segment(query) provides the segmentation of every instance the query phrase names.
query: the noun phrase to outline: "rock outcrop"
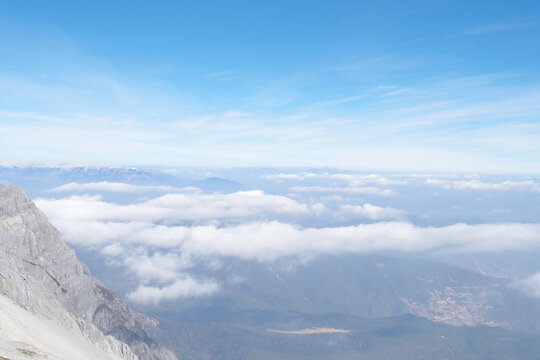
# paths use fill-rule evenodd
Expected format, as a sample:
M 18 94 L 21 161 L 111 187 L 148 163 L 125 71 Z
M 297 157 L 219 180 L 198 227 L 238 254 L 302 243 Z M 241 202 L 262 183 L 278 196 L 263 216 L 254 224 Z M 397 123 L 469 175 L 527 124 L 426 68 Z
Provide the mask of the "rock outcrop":
M 75 329 L 80 332 L 100 349 L 118 359 L 133 360 L 177 360 L 176 356 L 153 340 L 145 329 L 152 331 L 158 325 L 155 321 L 144 315 L 131 310 L 98 280 L 91 275 L 87 267 L 77 259 L 75 252 L 62 240 L 60 234 L 48 221 L 46 217 L 35 205 L 22 188 L 15 186 L 6 187 L 0 184 L 0 292 L 25 309 L 46 319 L 53 320 L 68 329 Z

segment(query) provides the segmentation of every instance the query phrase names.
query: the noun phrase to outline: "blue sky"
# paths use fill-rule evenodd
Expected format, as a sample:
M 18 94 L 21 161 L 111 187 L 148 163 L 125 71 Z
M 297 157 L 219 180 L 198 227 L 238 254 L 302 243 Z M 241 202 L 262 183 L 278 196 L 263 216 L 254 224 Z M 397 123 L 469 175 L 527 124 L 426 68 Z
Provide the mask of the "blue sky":
M 540 169 L 540 5 L 537 1 L 494 2 L 490 1 L 283 1 L 264 2 L 244 1 L 159 1 L 151 3 L 139 1 L 58 1 L 47 3 L 36 1 L 0 1 L 0 162 L 60 162 L 101 165 L 236 166 L 333 166 L 362 170 L 515 173 L 539 175 Z

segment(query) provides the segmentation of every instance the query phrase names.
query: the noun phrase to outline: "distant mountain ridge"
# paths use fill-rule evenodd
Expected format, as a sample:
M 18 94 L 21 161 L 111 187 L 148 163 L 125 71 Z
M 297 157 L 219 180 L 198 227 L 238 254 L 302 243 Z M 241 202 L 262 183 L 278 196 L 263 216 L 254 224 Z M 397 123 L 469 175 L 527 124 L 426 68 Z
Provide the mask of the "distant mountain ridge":
M 207 192 L 232 192 L 249 189 L 248 187 L 235 181 L 216 177 L 211 177 L 200 179 L 187 179 L 156 170 L 134 168 L 78 166 L 69 167 L 37 166 L 0 166 L 0 183 L 13 184 L 21 186 L 34 196 L 49 190 L 55 187 L 69 183 L 115 182 L 136 185 L 156 185 L 182 187 L 197 187 Z
M 15 186 L 6 187 L 0 184 L 0 293 L 34 314 L 80 332 L 94 343 L 97 347 L 116 358 L 126 360 L 176 360 L 176 356 L 171 352 L 160 345 L 149 336 L 147 331 L 156 331 L 157 322 L 146 316 L 130 309 L 98 280 L 92 276 L 86 266 L 78 260 L 73 250 L 62 240 L 57 230 L 48 222 L 46 217 L 35 205 L 22 188 Z

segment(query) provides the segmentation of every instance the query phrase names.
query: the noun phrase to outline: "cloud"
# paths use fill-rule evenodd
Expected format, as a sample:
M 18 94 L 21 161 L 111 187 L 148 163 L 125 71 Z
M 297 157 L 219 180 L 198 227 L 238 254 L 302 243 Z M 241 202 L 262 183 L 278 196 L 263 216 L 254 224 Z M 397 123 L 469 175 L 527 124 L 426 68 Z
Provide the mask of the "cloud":
M 405 212 L 391 207 L 381 207 L 367 203 L 360 205 L 343 204 L 336 209 L 336 214 L 345 213 L 349 215 L 365 217 L 378 222 L 348 226 L 309 227 L 295 224 L 298 216 L 318 216 L 324 212 L 333 211 L 322 204 L 304 204 L 283 196 L 269 195 L 261 191 L 245 191 L 229 194 L 175 193 L 132 204 L 122 205 L 106 202 L 99 196 L 71 196 L 60 199 L 40 199 L 35 202 L 43 210 L 69 243 L 83 247 L 97 248 L 109 260 L 120 266 L 138 281 L 136 289 L 128 294 L 129 300 L 144 304 L 156 304 L 163 300 L 181 297 L 206 296 L 219 291 L 219 284 L 212 279 L 198 280 L 189 276 L 188 272 L 199 263 L 208 264 L 223 257 L 233 257 L 250 260 L 273 261 L 282 257 L 302 257 L 320 254 L 360 253 L 393 251 L 404 252 L 497 252 L 540 248 L 540 224 L 511 223 L 470 225 L 461 223 L 439 227 L 418 226 L 404 221 L 378 221 L 385 219 L 401 219 Z
M 97 191 L 110 192 L 129 193 L 148 192 L 152 191 L 163 192 L 197 192 L 202 191 L 198 188 L 194 187 L 155 186 L 145 185 L 135 185 L 126 183 L 110 182 L 103 182 L 81 183 L 73 182 L 55 188 L 50 191 L 55 192 L 80 192 Z
M 391 175 L 389 175 L 393 177 L 412 178 L 410 179 L 419 178 L 464 178 L 466 179 L 477 178 L 480 176 L 476 174 L 443 174 L 421 173 L 396 173 Z
M 524 280 L 520 281 L 515 284 L 521 291 L 528 295 L 532 297 L 540 298 L 540 273 L 537 273 L 533 275 Z
M 458 36 L 476 35 L 488 33 L 497 32 L 517 30 L 525 28 L 532 28 L 538 26 L 538 19 L 525 17 L 526 18 L 520 18 L 519 21 L 508 21 L 497 23 L 487 24 L 483 26 L 468 29 L 457 33 Z
M 81 221 L 88 222 L 95 221 L 124 222 L 162 222 L 195 221 L 217 219 L 250 218 L 267 214 L 282 215 L 297 215 L 316 214 L 322 212 L 323 204 L 306 205 L 284 196 L 266 194 L 262 191 L 253 190 L 226 194 L 178 193 L 164 195 L 147 201 L 125 205 L 116 204 L 103 201 L 100 196 L 71 196 L 60 199 L 37 199 L 36 203 L 49 217 L 63 221 Z
M 101 253 L 107 256 L 118 256 L 124 253 L 125 251 L 125 247 L 118 243 L 114 243 L 104 247 L 101 249 Z
M 180 156 L 186 166 L 200 166 L 275 165 L 336 166 L 393 170 L 439 171 L 530 172 L 538 168 L 538 117 L 540 113 L 538 83 L 508 87 L 508 73 L 418 82 L 409 86 L 413 91 L 389 98 L 378 92 L 340 94 L 345 100 L 366 95 L 366 101 L 373 105 L 343 112 L 340 118 L 335 118 L 335 105 L 311 108 L 300 102 L 291 108 L 269 114 L 265 105 L 253 101 L 252 106 L 219 106 L 210 113 L 203 107 L 180 100 L 186 106 L 178 106 L 178 96 L 154 89 L 134 88 L 113 75 L 95 73 L 95 65 L 69 76 L 71 87 L 65 81 L 45 82 L 23 75 L 3 76 L 0 82 L 0 96 L 21 101 L 34 112 L 18 112 L 16 107 L 4 110 L 0 116 L 0 153 L 11 153 L 14 161 L 37 161 L 86 162 L 93 163 L 106 161 L 108 165 L 124 163 L 146 163 L 173 166 Z M 153 113 L 155 118 L 178 118 L 182 121 L 149 122 L 144 114 Z M 236 116 L 235 109 L 253 114 L 247 117 L 229 118 Z M 300 115 L 311 121 L 285 121 Z M 280 97 L 283 97 L 283 86 L 278 86 Z M 33 131 L 25 131 L 31 123 Z M 517 156 L 525 152 L 532 156 Z M 322 103 L 328 99 L 315 99 Z M 360 157 L 356 154 L 373 154 Z
M 286 214 L 308 214 L 311 210 L 309 206 L 284 196 L 266 194 L 262 191 L 258 190 L 252 190 L 226 194 L 213 194 L 209 195 L 201 194 L 190 195 L 182 194 L 170 194 L 148 201 L 147 204 L 153 206 L 181 209 L 186 209 L 190 211 L 191 215 L 186 218 L 193 219 L 221 218 L 234 217 L 248 217 L 263 213 Z
M 165 253 L 157 252 L 149 256 L 145 251 L 141 254 L 130 254 L 124 257 L 123 262 L 130 273 L 134 275 L 143 282 L 144 285 L 152 282 L 165 283 L 178 279 L 182 275 L 181 271 L 191 267 L 193 264 L 188 253 L 178 254 L 174 252 Z
M 462 223 L 443 227 L 422 227 L 402 221 L 393 221 L 342 227 L 303 227 L 295 224 L 295 216 L 317 216 L 327 210 L 323 204 L 307 205 L 284 196 L 268 195 L 261 191 L 244 191 L 230 194 L 169 194 L 139 203 L 122 205 L 106 202 L 99 196 L 72 196 L 60 199 L 40 199 L 36 202 L 70 243 L 82 246 L 100 246 L 104 254 L 115 256 L 122 252 L 123 247 L 132 248 L 139 245 L 146 249 L 170 249 L 187 256 L 191 255 L 200 256 L 215 255 L 267 260 L 283 256 L 313 253 L 365 252 L 390 250 L 399 251 L 418 251 L 446 249 L 457 251 L 501 251 L 509 249 L 525 249 L 540 244 L 540 225 L 519 223 L 470 225 Z M 145 251 L 124 256 L 126 265 L 144 281 L 170 281 L 189 265 L 189 257 L 181 258 L 176 255 L 155 253 L 149 257 Z M 377 220 L 401 218 L 405 213 L 398 209 L 366 203 L 362 205 L 342 204 L 337 211 Z M 239 219 L 232 222 L 226 219 Z
M 477 180 L 458 180 L 452 181 L 430 178 L 425 181 L 425 184 L 441 187 L 446 190 L 459 190 L 496 191 L 505 191 L 516 190 L 540 192 L 540 184 L 531 180 L 495 182 L 485 182 Z
M 141 304 L 151 304 L 156 305 L 163 300 L 170 300 L 180 298 L 204 296 L 212 294 L 219 290 L 219 286 L 216 282 L 207 280 L 201 281 L 195 279 L 187 275 L 184 279 L 178 279 L 169 285 L 161 287 L 159 287 L 140 285 L 136 290 L 127 294 L 127 297 L 130 301 Z
M 354 186 L 361 186 L 367 184 L 373 184 L 378 186 L 401 185 L 406 185 L 408 181 L 401 179 L 390 179 L 384 176 L 377 174 L 359 174 L 337 173 L 322 173 L 303 172 L 299 173 L 284 173 L 264 175 L 261 177 L 267 179 L 290 180 L 321 179 L 338 180 L 347 182 Z
M 421 227 L 402 221 L 380 222 L 350 226 L 316 228 L 310 227 L 306 228 L 278 221 L 250 222 L 237 225 L 222 226 L 210 225 L 186 226 L 167 226 L 144 223 L 76 222 L 70 223 L 70 228 L 79 228 L 81 234 L 93 234 L 82 239 L 71 237 L 80 234 L 64 229 L 65 222 L 52 221 L 64 233 L 65 239 L 69 242 L 83 246 L 121 242 L 126 245 L 133 246 L 139 244 L 176 251 L 198 257 L 217 256 L 228 256 L 265 261 L 270 261 L 283 256 L 300 255 L 311 253 L 361 253 L 383 251 L 418 252 L 425 251 L 486 252 L 499 252 L 509 250 L 526 250 L 540 246 L 540 224 L 528 224 L 518 223 L 470 225 L 461 223 L 442 227 Z M 165 261 L 160 261 L 156 258 L 140 261 L 141 273 L 144 264 L 148 269 L 148 279 L 159 279 L 168 280 L 166 273 L 179 270 Z M 156 265 L 160 266 L 162 273 L 153 270 Z
M 328 186 L 296 186 L 294 187 L 290 187 L 289 190 L 295 192 L 310 192 L 333 193 L 362 194 L 375 195 L 388 197 L 389 196 L 393 196 L 397 193 L 391 189 L 384 189 L 377 187 L 364 187 L 350 186 L 346 187 Z
M 401 210 L 389 207 L 380 207 L 366 203 L 362 205 L 343 205 L 339 208 L 346 213 L 362 216 L 374 220 L 388 219 L 399 218 L 403 216 L 405 212 Z
M 444 248 L 460 251 L 478 251 L 482 252 L 501 251 L 512 249 L 524 249 L 534 246 L 540 246 L 540 224 L 494 224 L 476 225 L 458 224 L 442 227 L 420 227 L 404 222 L 382 222 L 343 227 L 311 228 L 303 228 L 289 224 L 274 221 L 261 223 L 252 223 L 229 227 L 200 226 L 190 228 L 180 247 L 184 251 L 194 254 L 233 256 L 250 259 L 271 260 L 281 256 L 296 255 L 306 253 L 359 253 L 390 250 L 403 252 L 432 250 Z
M 329 186 L 294 186 L 289 188 L 290 191 L 299 192 L 343 193 L 356 194 L 365 194 L 383 196 L 391 196 L 395 195 L 395 190 L 382 188 L 393 185 L 407 185 L 408 181 L 401 179 L 393 179 L 377 174 L 364 174 L 332 173 L 327 172 L 323 173 L 301 172 L 299 173 L 284 173 L 263 175 L 262 177 L 266 179 L 291 180 L 301 181 L 305 180 L 320 179 L 345 182 L 347 186 L 339 186 L 332 184 Z
M 54 226 L 60 230 L 64 239 L 72 244 L 82 246 L 97 246 L 120 242 L 125 243 L 135 242 L 138 236 L 145 233 L 150 227 L 157 227 L 153 223 L 132 221 L 125 222 L 109 221 L 91 221 L 57 218 L 49 216 L 50 219 Z M 119 252 L 118 244 L 115 247 L 107 248 L 106 252 Z M 156 245 L 165 246 L 164 240 L 159 239 L 154 239 Z

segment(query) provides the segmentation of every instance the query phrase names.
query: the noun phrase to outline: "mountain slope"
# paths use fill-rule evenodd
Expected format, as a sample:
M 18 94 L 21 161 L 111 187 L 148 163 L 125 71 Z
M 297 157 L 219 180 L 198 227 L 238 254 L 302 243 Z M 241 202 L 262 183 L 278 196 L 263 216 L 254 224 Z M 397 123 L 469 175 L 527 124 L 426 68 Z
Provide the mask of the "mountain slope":
M 111 337 L 103 336 L 97 329 L 92 340 L 77 325 L 75 318 L 71 328 L 60 325 L 56 321 L 44 318 L 23 308 L 4 295 L 0 295 L 0 359 L 6 359 L 15 360 L 32 358 L 36 359 L 65 360 L 73 359 L 82 360 L 93 360 L 97 359 L 108 360 L 130 359 L 135 360 L 136 356 L 131 352 L 128 346 Z
M 7 187 L 0 185 L 0 292 L 22 307 L 56 322 L 67 328 L 74 328 L 74 324 L 89 338 L 101 347 L 111 351 L 123 359 L 134 359 L 133 354 L 125 356 L 122 354 L 134 352 L 140 360 L 172 360 L 176 357 L 149 337 L 145 328 L 152 331 L 157 325 L 155 321 L 126 307 L 115 295 L 89 273 L 87 267 L 78 260 L 73 250 L 62 241 L 58 232 L 21 188 L 14 186 Z M 112 345 L 108 344 L 112 338 L 102 334 L 109 335 L 129 345 L 130 350 L 122 347 L 122 343 L 117 341 Z

